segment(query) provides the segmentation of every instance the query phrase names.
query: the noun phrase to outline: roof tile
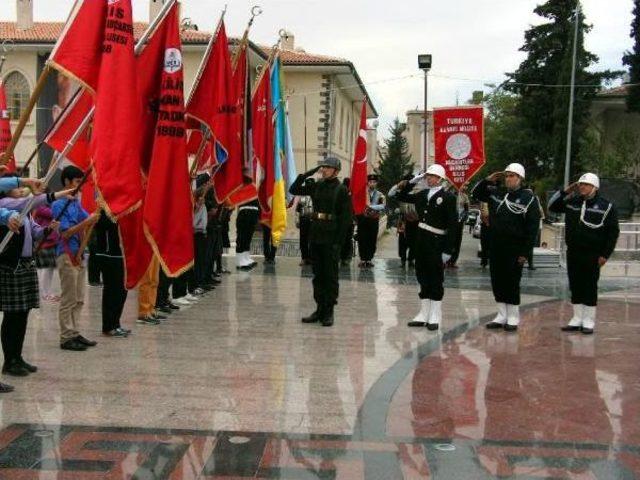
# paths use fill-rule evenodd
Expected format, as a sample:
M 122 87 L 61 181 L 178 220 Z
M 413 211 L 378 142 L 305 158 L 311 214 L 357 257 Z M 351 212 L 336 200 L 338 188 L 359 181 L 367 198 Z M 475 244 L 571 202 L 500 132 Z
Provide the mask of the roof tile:
M 24 30 L 17 29 L 16 22 L 0 22 L 0 39 L 7 39 L 17 44 L 24 44 L 35 43 L 40 44 L 55 43 L 61 34 L 64 27 L 64 22 L 35 22 L 32 28 Z M 281 50 L 281 58 L 284 63 L 289 65 L 304 64 L 316 64 L 320 65 L 333 64 L 345 64 L 347 60 L 330 56 L 310 54 L 301 50 Z M 202 31 L 190 30 L 182 30 L 181 35 L 183 43 L 187 45 L 206 45 L 210 38 L 211 33 Z M 134 34 L 136 38 L 140 37 L 147 27 L 148 23 L 134 22 Z M 271 47 L 256 45 L 264 56 L 268 56 L 271 51 Z M 238 43 L 238 38 L 230 38 L 230 43 Z

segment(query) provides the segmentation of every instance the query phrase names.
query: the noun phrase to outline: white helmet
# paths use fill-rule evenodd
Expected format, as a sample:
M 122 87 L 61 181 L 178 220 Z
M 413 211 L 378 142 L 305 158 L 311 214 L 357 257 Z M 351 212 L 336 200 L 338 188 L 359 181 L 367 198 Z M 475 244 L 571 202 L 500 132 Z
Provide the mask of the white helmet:
M 507 166 L 504 171 L 506 172 L 513 173 L 519 175 L 523 180 L 525 177 L 525 170 L 523 166 L 521 164 L 517 163 L 512 163 Z
M 439 177 L 443 179 L 446 179 L 446 175 L 445 170 L 443 166 L 439 164 L 434 164 L 430 166 L 429 166 L 426 171 L 426 175 L 434 175 Z
M 600 181 L 598 176 L 592 173 L 585 173 L 579 178 L 578 183 L 583 183 L 591 185 L 598 189 L 600 188 Z

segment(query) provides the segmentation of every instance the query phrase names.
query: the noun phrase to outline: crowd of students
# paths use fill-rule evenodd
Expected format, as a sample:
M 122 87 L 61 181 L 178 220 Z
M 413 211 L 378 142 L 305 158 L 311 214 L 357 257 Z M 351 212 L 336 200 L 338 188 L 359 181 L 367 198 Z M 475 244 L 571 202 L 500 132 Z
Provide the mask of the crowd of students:
M 83 207 L 77 194 L 85 173 L 75 166 L 66 166 L 61 173 L 62 191 L 45 193 L 40 180 L 23 178 L 0 171 L 0 240 L 10 231 L 13 235 L 7 247 L 0 255 L 0 309 L 3 313 L 1 333 L 4 362 L 2 373 L 20 378 L 37 372 L 38 368 L 24 359 L 22 353 L 30 310 L 40 307 L 40 301 L 59 303 L 57 313 L 60 329 L 59 340 L 61 349 L 80 352 L 97 345 L 97 341 L 84 337 L 79 328 L 87 281 L 86 268 L 90 271 L 89 284 L 102 286 L 102 334 L 106 337 L 127 338 L 133 331 L 122 326 L 121 319 L 128 292 L 125 286 L 125 266 L 117 223 L 102 210 L 89 214 Z M 155 254 L 138 288 L 138 323 L 142 325 L 159 325 L 171 313 L 198 301 L 199 297 L 220 284 L 222 275 L 230 272 L 223 267 L 222 256 L 224 249 L 230 247 L 229 230 L 230 209 L 217 203 L 209 175 L 200 175 L 194 182 L 194 266 L 176 278 L 170 278 L 163 271 Z M 60 292 L 57 296 L 53 291 L 55 271 L 59 277 Z M 14 390 L 11 385 L 0 383 L 0 394 Z M 19 213 L 30 203 L 29 213 L 22 220 Z M 88 247 L 89 257 L 84 257 Z

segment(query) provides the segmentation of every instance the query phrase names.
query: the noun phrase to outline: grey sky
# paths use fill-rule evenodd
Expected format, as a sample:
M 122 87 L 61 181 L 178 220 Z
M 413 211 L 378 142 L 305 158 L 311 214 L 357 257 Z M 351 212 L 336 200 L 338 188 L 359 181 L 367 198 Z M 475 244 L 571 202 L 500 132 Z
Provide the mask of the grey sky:
M 276 42 L 279 28 L 285 28 L 294 33 L 297 45 L 309 52 L 345 57 L 354 62 L 380 113 L 383 129 L 396 116 L 403 117 L 405 111 L 423 105 L 423 79 L 417 68 L 417 53 L 433 53 L 434 60 L 429 89 L 429 107 L 453 105 L 458 97 L 462 103 L 470 97 L 473 90 L 482 89 L 485 82 L 500 82 L 504 72 L 515 69 L 524 56 L 517 50 L 523 44 L 523 33 L 529 25 L 539 21 L 532 11 L 541 0 L 403 0 L 392 2 L 381 0 L 358 1 L 316 0 L 228 0 L 227 25 L 229 35 L 241 36 L 246 24 L 251 6 L 257 3 L 263 7 L 264 14 L 256 20 L 251 37 L 255 42 L 270 45 Z M 622 69 L 621 56 L 631 46 L 630 31 L 632 0 L 582 0 L 588 22 L 595 26 L 587 38 L 587 47 L 600 57 L 600 68 Z M 225 3 L 211 0 L 183 0 L 183 17 L 189 16 L 203 30 L 212 30 Z M 65 20 L 74 0 L 34 0 L 36 20 Z M 0 0 L 0 20 L 15 19 L 15 0 Z M 135 20 L 148 20 L 148 0 L 133 0 Z

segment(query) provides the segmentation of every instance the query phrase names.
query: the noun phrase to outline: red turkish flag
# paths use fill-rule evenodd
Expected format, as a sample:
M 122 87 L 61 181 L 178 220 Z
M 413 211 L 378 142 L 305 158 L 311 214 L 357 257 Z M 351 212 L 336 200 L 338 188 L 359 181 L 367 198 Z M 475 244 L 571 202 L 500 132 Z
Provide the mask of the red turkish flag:
M 56 124 L 43 141 L 57 152 L 62 152 L 65 147 L 93 106 L 93 97 L 85 90 L 77 95 L 57 120 Z M 73 164 L 84 171 L 90 168 L 91 163 L 90 142 L 90 126 L 82 134 L 68 153 L 66 157 Z M 95 184 L 92 175 L 89 175 L 81 190 L 81 203 L 84 209 L 90 213 L 97 211 Z
M 96 212 L 98 209 L 98 207 L 95 196 L 96 194 L 95 189 L 95 185 L 92 176 L 90 175 L 84 184 L 81 189 L 81 205 L 87 212 L 92 213 Z
M 474 176 L 482 167 L 485 163 L 483 123 L 483 106 L 466 106 L 462 107 L 440 108 L 434 109 L 434 129 L 435 161 L 443 166 L 449 180 L 458 190 Z
M 238 116 L 239 130 L 241 134 L 240 142 L 235 145 L 238 150 L 238 154 L 242 160 L 241 163 L 243 169 L 247 168 L 251 176 L 251 183 L 245 184 L 244 182 L 236 188 L 234 192 L 227 198 L 226 202 L 228 206 L 233 207 L 244 204 L 257 198 L 258 194 L 255 183 L 255 169 L 252 152 L 252 142 L 247 142 L 247 138 L 251 138 L 252 133 L 252 116 L 248 77 L 247 42 L 243 41 L 240 46 L 234 71 L 234 94 L 238 100 L 239 110 L 242 114 Z
M 96 187 L 104 201 L 105 210 L 114 217 L 118 218 L 138 208 L 142 201 L 140 158 L 141 107 L 136 88 L 136 73 L 131 0 L 85 0 L 77 3 L 70 19 L 49 60 L 49 64 L 65 74 L 75 78 L 95 93 L 95 113 L 91 144 Z
M 238 99 L 234 95 L 233 74 L 229 55 L 228 44 L 224 23 L 222 20 L 207 49 L 201 69 L 196 79 L 186 110 L 188 116 L 207 126 L 213 135 L 213 155 L 218 168 L 215 174 L 215 192 L 217 201 L 221 203 L 236 189 L 242 185 L 242 159 L 238 155 L 237 145 L 241 138 L 238 105 Z
M 10 124 L 10 114 L 7 107 L 6 94 L 3 84 L 0 81 L 0 154 L 6 151 L 12 139 Z M 13 155 L 8 159 L 7 165 L 9 172 L 16 172 L 16 167 L 15 158 Z
M 143 163 L 148 165 L 148 178 L 143 216 L 146 236 L 155 251 L 166 274 L 172 277 L 178 276 L 192 266 L 194 261 L 192 199 L 188 166 L 184 109 L 182 44 L 180 40 L 178 3 L 171 8 L 138 60 L 139 90 L 143 98 L 145 128 L 143 142 Z
M 93 106 L 93 98 L 86 90 L 76 97 L 58 120 L 55 126 L 43 141 L 57 152 L 62 152 L 65 147 Z M 85 130 L 66 157 L 68 159 L 79 168 L 86 171 L 90 164 L 91 153 L 90 152 L 90 127 Z
M 153 252 L 144 231 L 143 214 L 143 209 L 140 208 L 118 219 L 118 225 L 125 264 L 125 287 L 128 289 L 134 289 L 140 282 L 147 270 L 153 255 Z
M 275 180 L 274 163 L 275 148 L 274 143 L 274 115 L 271 96 L 270 66 L 266 66 L 253 95 L 251 108 L 252 124 L 252 143 L 253 165 L 255 183 L 258 193 L 258 198 L 261 208 L 261 221 L 267 224 L 271 223 L 271 205 Z
M 363 103 L 358 136 L 356 144 L 350 182 L 350 188 L 352 201 L 353 211 L 355 215 L 359 215 L 363 214 L 367 206 L 367 169 L 368 165 L 367 158 L 367 150 L 366 115 L 367 103 L 366 98 Z

